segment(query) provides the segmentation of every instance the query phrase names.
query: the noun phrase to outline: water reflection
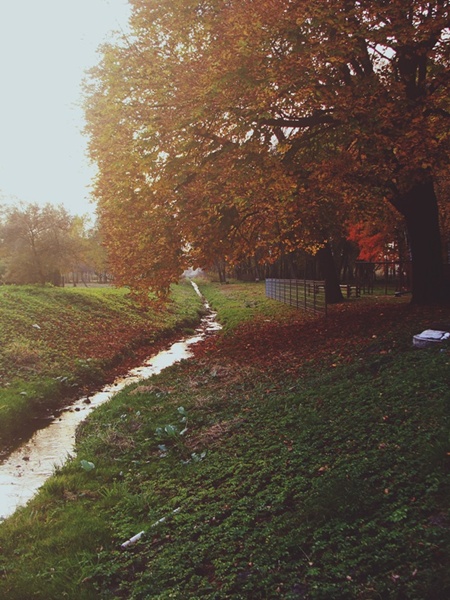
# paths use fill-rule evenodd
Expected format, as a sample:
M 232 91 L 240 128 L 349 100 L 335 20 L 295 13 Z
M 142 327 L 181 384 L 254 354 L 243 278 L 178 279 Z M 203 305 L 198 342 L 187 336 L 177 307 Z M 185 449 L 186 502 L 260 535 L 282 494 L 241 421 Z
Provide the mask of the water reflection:
M 36 432 L 30 440 L 11 454 L 0 466 L 0 518 L 4 519 L 12 514 L 18 506 L 22 506 L 35 495 L 38 489 L 53 473 L 55 468 L 60 466 L 70 457 L 74 455 L 75 437 L 76 428 L 94 409 L 107 401 L 115 394 L 128 385 L 150 377 L 168 367 L 193 355 L 189 347 L 202 340 L 206 336 L 220 329 L 220 325 L 215 321 L 216 314 L 210 311 L 207 302 L 205 306 L 209 312 L 203 319 L 194 336 L 175 343 L 167 350 L 161 352 L 150 358 L 141 366 L 131 370 L 127 375 L 118 379 L 92 396 L 81 398 L 64 411 L 46 427 Z M 198 287 L 193 283 L 194 287 L 200 295 Z

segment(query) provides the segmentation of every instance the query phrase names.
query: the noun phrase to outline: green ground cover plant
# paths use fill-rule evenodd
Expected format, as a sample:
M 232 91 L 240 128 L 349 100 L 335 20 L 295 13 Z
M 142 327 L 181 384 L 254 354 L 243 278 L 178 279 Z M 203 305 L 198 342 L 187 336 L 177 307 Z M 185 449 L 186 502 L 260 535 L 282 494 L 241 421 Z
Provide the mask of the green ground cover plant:
M 147 381 L 129 387 L 93 413 L 78 431 L 78 456 L 58 470 L 26 508 L 20 509 L 0 526 L 0 593 L 4 598 L 81 599 L 277 599 L 350 600 L 371 599 L 444 600 L 450 596 L 449 554 L 450 538 L 450 396 L 448 390 L 449 346 L 419 350 L 412 347 L 412 336 L 426 328 L 450 321 L 449 309 L 416 309 L 401 299 L 354 301 L 332 308 L 327 319 L 304 318 L 300 313 L 273 303 L 269 317 L 265 310 L 248 320 L 240 303 L 246 285 L 200 286 L 220 315 L 228 303 L 231 324 L 225 334 L 211 337 L 195 347 L 195 358 L 170 368 Z M 255 309 L 265 305 L 262 285 L 247 287 Z
M 37 418 L 55 409 L 83 388 L 89 389 L 100 384 L 112 376 L 114 368 L 133 359 L 140 348 L 149 346 L 184 327 L 191 327 L 198 322 L 202 308 L 200 300 L 189 283 L 173 286 L 173 302 L 163 310 L 145 310 L 130 299 L 126 290 L 108 287 L 96 288 L 57 288 L 50 286 L 0 286 L 0 334 L 2 341 L 0 348 L 0 451 L 27 433 Z
M 220 312 L 220 319 L 225 335 L 228 331 L 232 331 L 247 321 L 269 321 L 273 318 L 277 323 L 292 320 L 293 312 L 292 308 L 280 303 L 271 300 L 265 297 L 265 282 L 243 282 L 235 281 L 222 285 L 211 282 L 206 279 L 196 279 L 203 293 L 207 298 L 212 308 Z

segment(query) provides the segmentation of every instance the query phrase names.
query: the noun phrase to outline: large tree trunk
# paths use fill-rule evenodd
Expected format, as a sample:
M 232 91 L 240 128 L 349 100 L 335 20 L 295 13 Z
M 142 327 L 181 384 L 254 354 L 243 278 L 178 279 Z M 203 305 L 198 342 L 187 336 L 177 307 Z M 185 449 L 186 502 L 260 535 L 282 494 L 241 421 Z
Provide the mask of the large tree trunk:
M 412 302 L 421 305 L 427 305 L 448 302 L 449 298 L 448 290 L 444 279 L 444 275 L 437 200 L 432 180 L 430 178 L 425 181 L 417 183 L 405 194 L 395 202 L 395 206 L 399 209 L 405 218 L 408 233 L 412 262 Z
M 319 267 L 321 274 L 325 281 L 325 290 L 326 302 L 330 304 L 338 303 L 344 301 L 344 299 L 340 288 L 338 274 L 330 245 L 327 242 L 324 247 L 319 250 L 316 255 L 319 263 Z

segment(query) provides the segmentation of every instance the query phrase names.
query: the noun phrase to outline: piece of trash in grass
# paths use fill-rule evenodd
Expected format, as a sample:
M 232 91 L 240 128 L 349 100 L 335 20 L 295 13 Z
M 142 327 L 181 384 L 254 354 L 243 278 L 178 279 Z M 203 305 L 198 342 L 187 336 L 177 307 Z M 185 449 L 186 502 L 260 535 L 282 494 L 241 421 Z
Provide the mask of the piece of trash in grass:
M 145 531 L 140 532 L 121 544 L 121 548 L 126 548 L 131 545 L 140 540 L 145 533 Z M 167 517 L 162 517 L 151 525 L 151 527 L 155 527 L 157 525 L 166 521 Z M 178 507 L 172 511 L 172 515 L 178 513 L 181 509 L 181 507 Z
M 151 527 L 155 527 L 157 525 L 166 521 L 167 517 L 162 517 L 151 525 Z M 172 514 L 176 514 L 176 513 L 180 512 L 181 508 L 182 507 L 178 507 L 172 511 Z
M 446 340 L 450 339 L 450 332 L 430 329 L 426 329 L 421 333 L 413 336 L 413 345 L 416 347 L 421 348 L 440 343 Z
M 140 532 L 129 539 L 123 543 L 121 545 L 122 548 L 125 548 L 141 539 L 142 537 L 145 533 L 145 531 L 142 531 Z

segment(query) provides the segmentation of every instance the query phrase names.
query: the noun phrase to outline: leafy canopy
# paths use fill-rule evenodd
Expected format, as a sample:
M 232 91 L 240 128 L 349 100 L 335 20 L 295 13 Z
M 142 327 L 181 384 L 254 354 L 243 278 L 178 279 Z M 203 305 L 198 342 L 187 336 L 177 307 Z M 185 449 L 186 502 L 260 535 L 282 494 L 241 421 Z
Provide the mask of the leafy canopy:
M 103 57 L 86 86 L 86 114 L 91 156 L 100 167 L 95 189 L 106 242 L 119 282 L 144 291 L 149 286 L 164 292 L 186 263 L 208 264 L 220 255 L 236 261 L 257 251 L 260 258 L 273 261 L 282 251 L 300 247 L 314 250 L 344 231 L 347 221 L 378 217 L 386 200 L 405 215 L 412 205 L 411 190 L 434 182 L 448 163 L 449 3 L 443 0 L 428 2 L 396 0 L 357 1 L 227 0 L 194 1 L 190 0 L 132 0 L 131 35 L 103 48 Z

